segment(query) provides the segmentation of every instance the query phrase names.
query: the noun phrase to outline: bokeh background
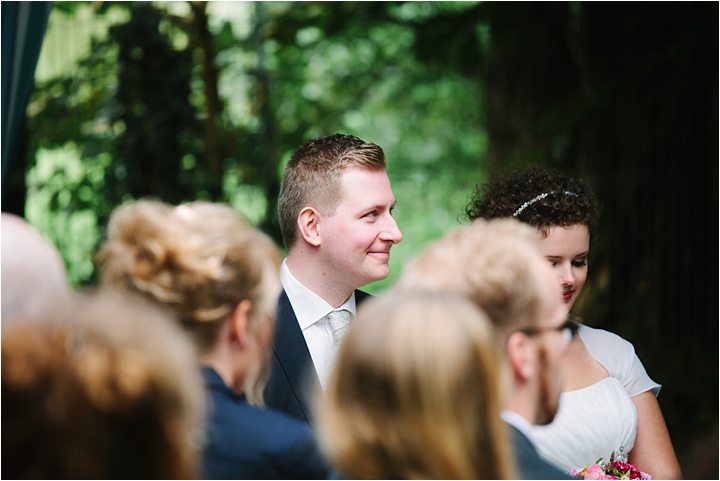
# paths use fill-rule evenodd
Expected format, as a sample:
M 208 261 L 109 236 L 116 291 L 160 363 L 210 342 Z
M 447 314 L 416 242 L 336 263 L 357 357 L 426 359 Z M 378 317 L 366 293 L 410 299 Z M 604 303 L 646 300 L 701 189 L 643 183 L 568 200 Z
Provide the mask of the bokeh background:
M 650 375 L 664 386 L 659 398 L 685 477 L 718 479 L 718 467 L 718 2 L 2 2 L 2 210 L 23 215 L 60 248 L 75 287 L 91 286 L 97 279 L 92 259 L 111 209 L 132 198 L 153 197 L 176 203 L 202 198 L 230 204 L 280 243 L 276 206 L 281 172 L 292 151 L 309 138 L 342 131 L 379 144 L 385 151 L 397 204 L 395 214 L 405 239 L 393 249 L 391 277 L 366 288 L 374 293 L 390 286 L 405 264 L 429 243 L 466 221 L 462 214 L 474 187 L 490 175 L 527 164 L 549 165 L 589 180 L 605 206 L 598 237 L 594 239 L 589 282 L 573 313 L 590 325 L 611 330 L 633 342 Z

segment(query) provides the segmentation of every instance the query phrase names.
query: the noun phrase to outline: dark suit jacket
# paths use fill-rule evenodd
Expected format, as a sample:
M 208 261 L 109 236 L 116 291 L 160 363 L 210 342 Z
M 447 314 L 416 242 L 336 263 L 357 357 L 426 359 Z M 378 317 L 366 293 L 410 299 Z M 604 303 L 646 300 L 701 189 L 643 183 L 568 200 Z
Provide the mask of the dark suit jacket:
M 549 479 L 557 480 L 560 479 L 571 479 L 570 476 L 541 458 L 534 447 L 525 435 L 512 425 L 508 424 L 512 443 L 514 449 L 518 479 L 534 480 Z
M 284 289 L 278 301 L 276 328 L 274 337 L 272 370 L 270 378 L 264 392 L 264 398 L 267 406 L 289 414 L 307 422 L 313 424 L 312 402 L 313 392 L 319 382 L 310 353 L 301 330 L 295 313 Z M 356 306 L 370 296 L 366 293 L 355 290 Z
M 331 473 L 317 446 L 312 428 L 305 423 L 277 411 L 251 406 L 246 400 L 227 387 L 217 373 L 212 368 L 203 368 L 203 376 L 208 395 L 207 432 L 208 438 L 204 449 L 202 466 L 204 479 L 327 479 Z

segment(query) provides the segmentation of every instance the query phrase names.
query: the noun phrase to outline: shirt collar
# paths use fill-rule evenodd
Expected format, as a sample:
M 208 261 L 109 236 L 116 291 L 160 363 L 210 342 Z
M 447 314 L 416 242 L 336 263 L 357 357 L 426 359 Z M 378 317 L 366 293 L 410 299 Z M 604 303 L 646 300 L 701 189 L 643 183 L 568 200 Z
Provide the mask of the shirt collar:
M 524 435 L 533 446 L 536 446 L 533 438 L 533 427 L 531 423 L 523 417 L 517 413 L 513 411 L 507 410 L 503 410 L 501 413 L 501 418 L 508 424 L 514 427 Z
M 328 303 L 299 282 L 292 274 L 286 264 L 286 259 L 284 259 L 281 265 L 280 272 L 280 280 L 294 311 L 301 329 L 305 329 L 323 318 L 331 311 L 335 309 Z M 347 309 L 355 318 L 356 314 L 356 306 L 355 295 L 354 291 L 351 295 L 339 309 Z

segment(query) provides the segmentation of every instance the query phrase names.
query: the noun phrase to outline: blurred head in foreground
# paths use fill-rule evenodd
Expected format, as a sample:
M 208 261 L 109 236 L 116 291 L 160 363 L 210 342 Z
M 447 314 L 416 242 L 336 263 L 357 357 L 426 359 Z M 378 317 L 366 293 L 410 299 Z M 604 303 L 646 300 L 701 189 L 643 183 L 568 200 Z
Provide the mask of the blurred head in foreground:
M 495 343 L 501 355 L 503 385 L 506 390 L 504 408 L 519 414 L 530 423 L 543 425 L 551 422 L 557 413 L 562 386 L 560 363 L 567 350 L 575 325 L 566 323 L 566 312 L 553 271 L 539 250 L 540 232 L 514 219 L 497 219 L 489 221 L 478 219 L 449 233 L 425 249 L 405 268 L 395 287 L 416 291 L 444 292 L 463 296 L 487 313 L 495 329 L 496 336 Z
M 1 315 L 3 328 L 21 319 L 37 317 L 54 311 L 71 298 L 71 289 L 66 276 L 65 266 L 57 249 L 50 243 L 34 228 L 23 219 L 12 214 L 2 213 L 1 230 L 1 244 L 2 310 Z
M 491 325 L 484 314 L 467 300 L 449 295 L 391 291 L 365 302 L 342 345 L 324 397 L 318 399 L 318 431 L 321 445 L 330 460 L 344 477 L 368 479 L 500 479 L 513 477 L 505 430 L 500 414 L 497 358 Z
M 262 405 L 262 393 L 268 374 L 277 298 L 280 292 L 279 272 L 281 256 L 278 248 L 268 236 L 246 224 L 239 214 L 229 206 L 205 202 L 194 202 L 186 205 L 174 206 L 159 201 L 141 200 L 122 205 L 113 212 L 108 225 L 108 237 L 97 256 L 103 286 L 136 292 L 170 309 L 178 321 L 193 339 L 201 364 L 213 367 L 229 387 L 239 393 L 245 393 L 252 404 Z
M 203 405 L 202 383 L 196 368 L 192 345 L 167 315 L 139 299 L 122 298 L 105 294 L 84 294 L 53 314 L 11 326 L 2 331 L 2 477 L 12 479 L 132 479 L 197 478 Z

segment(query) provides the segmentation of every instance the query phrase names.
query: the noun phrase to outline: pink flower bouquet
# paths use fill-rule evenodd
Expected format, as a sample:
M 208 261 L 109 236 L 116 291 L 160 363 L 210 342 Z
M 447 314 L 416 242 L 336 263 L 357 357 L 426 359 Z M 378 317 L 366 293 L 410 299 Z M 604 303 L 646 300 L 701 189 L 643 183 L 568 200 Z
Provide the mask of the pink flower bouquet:
M 626 462 L 627 458 L 624 454 L 621 447 L 616 458 L 614 451 L 611 456 L 610 461 L 606 463 L 602 463 L 602 458 L 598 459 L 594 464 L 588 466 L 581 470 L 571 470 L 568 474 L 575 479 L 592 480 L 609 480 L 632 479 L 649 480 L 653 478 L 650 475 L 637 469 L 634 465 Z

